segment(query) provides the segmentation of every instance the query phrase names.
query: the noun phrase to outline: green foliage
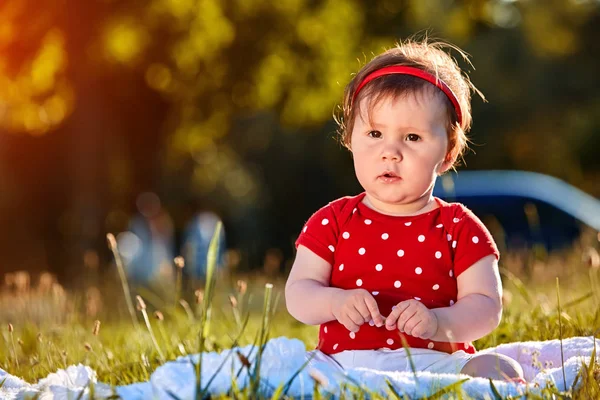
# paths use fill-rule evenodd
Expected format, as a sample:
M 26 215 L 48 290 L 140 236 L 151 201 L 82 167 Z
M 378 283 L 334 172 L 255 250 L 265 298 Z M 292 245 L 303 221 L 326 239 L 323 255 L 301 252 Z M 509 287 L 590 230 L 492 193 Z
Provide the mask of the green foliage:
M 47 134 L 38 140 L 8 138 L 0 175 L 4 195 L 0 200 L 0 216 L 20 221 L 19 230 L 7 235 L 2 249 L 11 267 L 48 264 L 53 271 L 77 272 L 83 251 L 99 251 L 104 228 L 115 232 L 126 229 L 130 206 L 139 188 L 158 192 L 179 230 L 186 220 L 182 204 L 213 208 L 234 225 L 244 251 L 261 253 L 274 246 L 288 256 L 292 251 L 291 238 L 308 214 L 329 200 L 358 191 L 349 155 L 332 139 L 336 129 L 332 116 L 354 71 L 385 48 L 419 31 L 456 43 L 470 54 L 476 69 L 465 71 L 490 102 L 474 101 L 472 140 L 477 156 L 467 155 L 469 169 L 521 169 L 551 174 L 599 196 L 600 100 L 597 82 L 600 2 L 592 0 L 510 1 L 502 0 L 317 0 L 237 0 L 68 1 L 16 0 L 0 4 L 0 51 L 0 126 L 4 133 Z M 57 243 L 51 256 L 38 244 L 48 242 Z M 73 14 L 80 23 L 71 24 Z
M 212 299 L 212 323 L 209 330 L 203 330 L 202 315 L 210 307 L 204 304 L 192 313 L 192 320 L 184 309 L 172 307 L 170 297 L 164 301 L 164 319 L 147 320 L 150 330 L 163 332 L 154 338 L 131 325 L 124 301 L 117 302 L 110 307 L 111 312 L 123 307 L 120 319 L 111 319 L 108 314 L 100 317 L 107 320 L 95 336 L 92 321 L 82 313 L 75 312 L 69 324 L 56 324 L 50 319 L 33 325 L 26 320 L 13 319 L 14 332 L 9 332 L 4 326 L 0 333 L 0 367 L 29 381 L 34 381 L 71 364 L 82 362 L 97 371 L 99 380 L 114 385 L 123 385 L 148 380 L 153 370 L 163 363 L 160 350 L 168 361 L 184 355 L 197 353 L 203 336 L 197 332 L 205 332 L 204 351 L 217 351 L 237 345 L 256 344 L 259 357 L 264 345 L 270 337 L 286 336 L 301 338 L 309 349 L 316 344 L 317 328 L 298 323 L 288 315 L 283 305 L 272 300 L 283 290 L 284 282 L 277 279 L 265 292 L 265 278 L 259 276 L 247 277 L 250 288 L 246 294 L 244 286 L 235 284 L 236 279 L 220 272 L 216 279 Z M 502 323 L 492 334 L 476 342 L 479 349 L 513 341 L 542 340 L 584 335 L 592 336 L 598 333 L 600 311 L 592 296 L 579 297 L 565 294 L 585 292 L 590 283 L 586 273 L 580 273 L 581 279 L 570 282 L 572 286 L 560 286 L 562 302 L 566 304 L 559 309 L 543 297 L 534 285 L 517 282 L 515 277 L 505 281 L 506 291 L 518 293 L 517 287 L 526 288 L 528 294 L 511 300 L 506 306 Z M 583 367 L 577 379 L 581 385 L 576 392 L 563 394 L 567 398 L 595 399 L 600 392 L 600 367 L 592 361 Z M 231 396 L 235 398 L 259 398 L 260 363 L 256 363 L 249 372 L 253 383 L 243 390 L 234 386 Z M 460 389 L 461 381 L 439 390 L 430 398 L 465 398 Z M 358 382 L 349 382 L 344 398 L 382 398 L 370 393 L 363 392 Z M 0 295 L 0 311 L 10 304 L 10 299 Z M 271 389 L 284 397 L 288 385 Z M 390 397 L 404 398 L 394 387 L 390 386 Z M 150 303 L 144 311 L 147 315 L 157 310 Z M 31 300 L 40 295 L 33 291 L 26 296 Z M 11 333 L 19 343 L 13 350 Z M 556 391 L 548 389 L 547 396 L 556 395 Z M 236 319 L 234 310 L 242 315 L 242 319 Z M 317 398 L 323 397 L 323 392 L 316 390 Z M 209 382 L 202 382 L 203 389 L 209 386 Z M 118 294 L 121 288 L 117 285 L 114 290 Z
M 0 78 L 6 93 L 0 92 L 7 105 L 9 128 L 40 133 L 60 124 L 77 103 L 69 82 L 63 77 L 65 64 L 78 57 L 88 57 L 94 68 L 75 64 L 76 69 L 88 68 L 91 75 L 124 74 L 129 67 L 154 90 L 161 94 L 170 105 L 169 159 L 164 167 L 172 174 L 186 169 L 186 176 L 201 194 L 211 193 L 230 178 L 247 185 L 223 184 L 227 192 L 239 201 L 256 200 L 261 184 L 258 174 L 251 169 L 245 153 L 234 141 L 236 121 L 250 114 L 275 113 L 277 121 L 270 121 L 271 131 L 279 125 L 316 131 L 330 120 L 335 106 L 341 99 L 343 87 L 360 65 L 399 39 L 424 30 L 464 47 L 472 55 L 477 71 L 470 71 L 472 80 L 487 94 L 491 105 L 475 104 L 476 143 L 488 143 L 488 148 L 477 149 L 481 156 L 473 161 L 475 167 L 503 163 L 503 167 L 533 169 L 583 184 L 586 167 L 598 171 L 599 165 L 585 143 L 592 141 L 599 125 L 596 109 L 599 100 L 594 85 L 589 84 L 599 66 L 594 44 L 600 5 L 594 1 L 555 0 L 547 2 L 494 0 L 453 2 L 442 0 L 373 1 L 341 0 L 266 2 L 262 0 L 227 2 L 220 0 L 154 0 L 142 3 L 129 0 L 119 4 L 108 2 L 95 11 L 89 4 L 73 5 L 75 13 L 95 19 L 100 31 L 85 37 L 67 55 L 64 42 L 81 33 L 60 25 L 44 38 L 36 32 L 28 36 L 28 46 L 39 50 L 8 64 L 22 72 L 17 75 L 0 65 Z M 17 45 L 19 37 L 11 33 L 33 28 L 20 19 L 35 2 L 22 0 L 12 10 L 5 6 L 7 34 L 0 36 L 0 46 Z M 36 8 L 43 21 L 61 21 L 61 11 L 47 2 Z M 184 168 L 180 158 L 201 161 L 191 168 Z M 270 138 L 256 138 L 262 151 Z M 511 125 L 496 127 L 499 121 L 509 121 Z M 218 160 L 206 157 L 217 150 Z

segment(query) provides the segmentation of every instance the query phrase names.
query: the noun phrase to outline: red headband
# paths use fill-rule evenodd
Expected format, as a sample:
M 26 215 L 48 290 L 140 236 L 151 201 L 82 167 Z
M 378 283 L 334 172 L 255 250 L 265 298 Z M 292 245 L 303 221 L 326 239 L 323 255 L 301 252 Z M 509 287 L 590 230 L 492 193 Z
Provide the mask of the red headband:
M 426 80 L 442 90 L 452 103 L 456 112 L 459 125 L 462 125 L 462 115 L 460 106 L 457 98 L 451 89 L 446 84 L 446 83 L 427 72 L 421 69 L 413 67 L 395 65 L 382 68 L 371 73 L 364 78 L 355 91 L 352 100 L 354 102 L 359 92 L 367 83 L 381 76 L 393 74 L 401 74 L 414 76 Z

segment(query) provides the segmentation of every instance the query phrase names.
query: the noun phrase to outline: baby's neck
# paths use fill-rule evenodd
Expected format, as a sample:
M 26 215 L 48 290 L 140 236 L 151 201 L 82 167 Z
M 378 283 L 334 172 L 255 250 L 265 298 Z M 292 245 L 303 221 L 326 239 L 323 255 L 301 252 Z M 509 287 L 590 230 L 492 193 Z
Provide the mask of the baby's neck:
M 415 203 L 404 205 L 405 204 L 396 205 L 383 203 L 379 205 L 377 201 L 375 201 L 376 205 L 367 193 L 362 201 L 366 206 L 382 214 L 393 216 L 410 216 L 419 215 L 434 210 L 440 206 L 431 194 L 422 202 Z

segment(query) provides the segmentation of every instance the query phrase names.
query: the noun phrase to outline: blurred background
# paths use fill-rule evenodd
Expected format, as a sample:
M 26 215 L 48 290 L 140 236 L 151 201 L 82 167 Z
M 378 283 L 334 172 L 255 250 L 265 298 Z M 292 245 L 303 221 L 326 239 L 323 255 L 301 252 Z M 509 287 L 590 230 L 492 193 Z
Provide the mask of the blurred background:
M 455 43 L 471 55 L 475 69 L 460 63 L 489 102 L 473 99 L 472 149 L 459 171 L 518 170 L 537 172 L 558 178 L 598 200 L 600 190 L 600 0 L 280 0 L 15 0 L 0 2 L 0 274 L 14 271 L 51 272 L 68 285 L 88 270 L 105 271 L 112 261 L 105 234 L 115 233 L 131 274 L 145 280 L 147 266 L 168 261 L 164 274 L 171 274 L 173 256 L 184 255 L 188 264 L 205 257 L 204 246 L 218 220 L 224 223 L 222 262 L 241 271 L 259 269 L 271 273 L 285 272 L 294 256 L 293 243 L 306 218 L 331 200 L 360 192 L 349 153 L 337 142 L 333 114 L 354 71 L 394 42 L 420 32 Z M 539 217 L 526 203 L 525 210 L 529 223 Z

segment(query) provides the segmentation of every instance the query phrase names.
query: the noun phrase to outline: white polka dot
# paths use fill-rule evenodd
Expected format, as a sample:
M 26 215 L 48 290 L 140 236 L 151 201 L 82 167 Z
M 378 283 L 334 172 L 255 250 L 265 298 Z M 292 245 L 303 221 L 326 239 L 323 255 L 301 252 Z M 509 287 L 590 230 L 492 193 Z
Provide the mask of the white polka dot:
M 330 245 L 328 247 L 331 252 L 334 252 L 335 250 L 334 246 Z
M 464 343 L 464 348 L 467 349 L 469 348 L 469 344 L 468 343 Z
M 452 244 L 452 248 L 456 248 L 457 242 L 458 241 L 453 241 Z
M 364 223 L 367 225 L 369 225 L 373 222 L 369 219 L 365 219 Z
M 421 267 L 417 267 L 415 270 L 415 273 L 419 275 L 422 274 L 422 269 Z
M 453 277 L 453 272 L 451 269 L 449 272 L 449 276 L 452 277 Z
M 381 237 L 383 240 L 387 240 L 389 238 L 389 234 L 387 233 L 383 233 Z
M 450 306 L 451 306 L 455 304 L 456 303 L 452 300 L 450 300 L 450 304 L 449 302 Z
M 326 327 L 324 327 L 324 333 L 328 333 L 328 328 Z
M 432 342 L 430 342 L 427 347 L 430 349 L 433 349 L 434 347 L 434 343 Z
M 442 257 L 442 253 L 439 251 L 438 250 L 435 254 L 435 258 L 438 259 L 440 259 Z
M 411 222 L 407 222 L 406 221 L 405 226 L 409 226 L 413 223 Z
M 418 240 L 420 242 L 424 242 L 425 240 L 425 236 L 423 235 L 419 235 Z
M 305 234 L 307 230 L 307 226 L 305 226 L 303 230 L 303 231 Z
M 382 264 L 377 264 L 375 268 L 377 271 L 381 271 L 383 268 Z
M 337 342 L 333 347 L 334 350 L 336 350 L 339 344 Z
M 350 332 L 349 335 L 351 339 L 355 339 L 356 335 L 355 332 Z
M 344 264 L 342 264 L 339 266 L 339 270 L 342 271 L 344 268 Z
M 348 239 L 350 236 L 349 232 L 344 232 L 342 235 L 342 236 L 344 239 Z
M 399 288 L 401 287 L 401 282 L 397 280 L 397 281 L 394 282 L 394 287 Z
M 447 241 L 451 241 L 452 240 L 452 236 L 449 234 L 447 234 Z
M 357 210 L 357 208 L 354 208 L 353 211 L 354 214 Z
M 403 257 L 404 255 L 404 250 L 400 249 L 401 250 L 398 250 L 397 254 L 399 257 Z
M 479 242 L 479 238 L 476 236 L 475 235 L 472 239 L 473 243 L 477 243 Z
M 394 340 L 390 338 L 391 339 L 387 339 L 386 343 L 389 345 L 393 345 L 394 344 Z
M 358 252 L 360 255 L 364 255 L 366 251 L 365 248 L 360 248 L 358 251 Z
M 325 218 L 326 219 L 323 219 L 321 223 L 323 224 L 321 225 L 327 225 L 329 222 L 329 220 Z
M 453 221 L 455 223 L 457 223 L 461 220 L 458 218 L 454 218 Z
M 440 286 L 438 285 L 440 284 L 436 284 L 431 288 L 434 290 L 438 290 Z
M 440 224 L 436 225 L 436 228 L 442 228 L 443 226 L 443 224 Z
M 414 299 L 418 301 L 422 300 L 421 299 L 420 297 L 416 297 L 415 295 Z
M 378 291 L 374 291 L 372 292 L 373 296 L 376 296 L 380 293 Z
M 361 285 L 362 287 L 363 281 L 360 279 L 359 279 L 356 281 L 356 285 L 360 287 Z

